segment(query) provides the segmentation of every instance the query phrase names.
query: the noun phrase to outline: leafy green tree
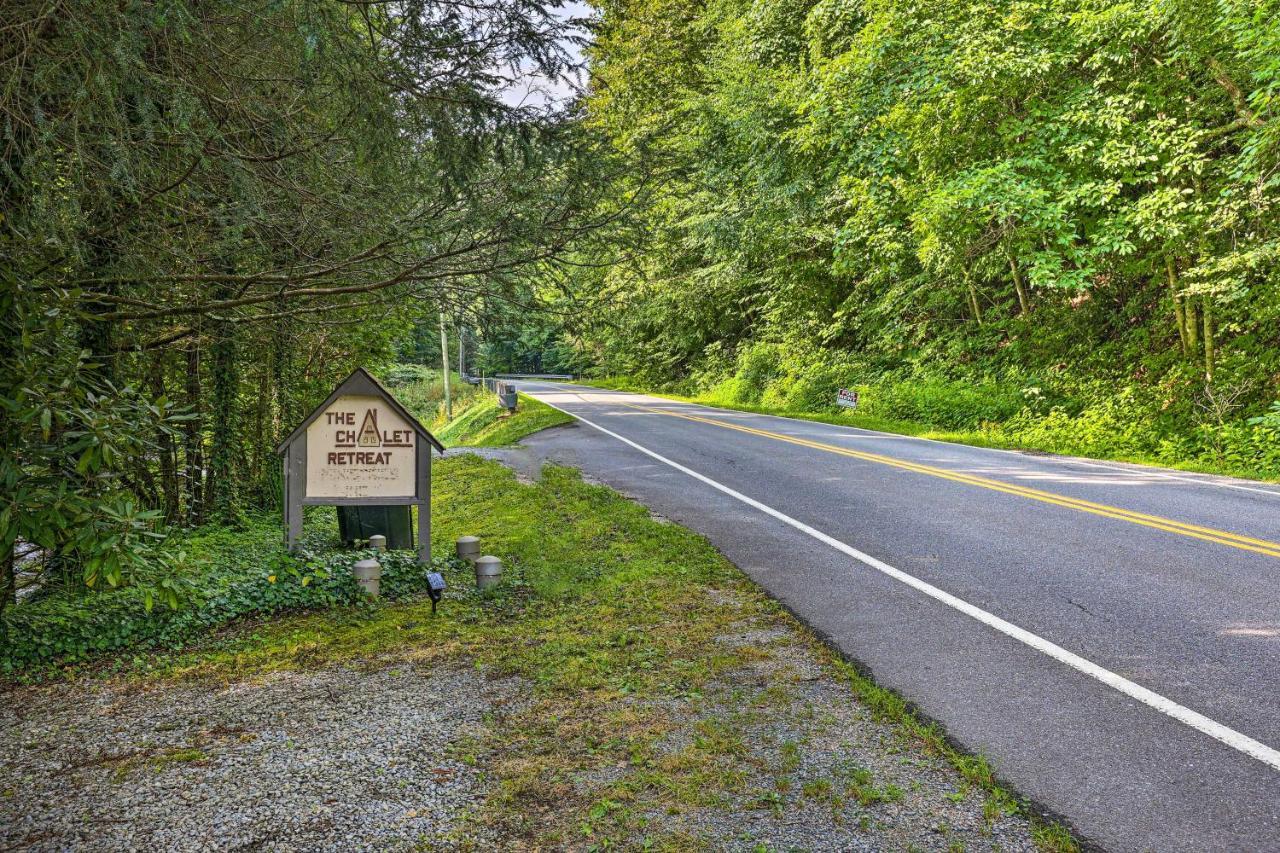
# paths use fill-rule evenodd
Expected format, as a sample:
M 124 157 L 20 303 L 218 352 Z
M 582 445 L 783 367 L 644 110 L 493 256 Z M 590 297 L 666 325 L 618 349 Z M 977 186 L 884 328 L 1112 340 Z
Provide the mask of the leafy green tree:
M 161 559 L 147 544 L 164 518 L 171 523 L 233 522 L 241 508 L 278 501 L 279 467 L 273 444 L 353 365 L 385 365 L 416 318 L 485 293 L 489 282 L 556 259 L 587 228 L 593 183 L 581 179 L 570 116 L 505 103 L 503 89 L 521 73 L 556 76 L 568 63 L 565 25 L 542 0 L 464 2 L 295 0 L 261 6 L 223 2 L 78 3 L 70 6 L 20 0 L 8 4 L 0 55 L 0 274 L 4 283 L 3 445 L 0 526 L 8 604 L 15 576 L 86 585 L 127 583 Z
M 1280 344 L 1275 325 L 1277 268 L 1277 43 L 1274 3 L 1207 2 L 1083 3 L 1073 0 L 896 3 L 885 0 L 721 0 L 683 7 L 643 0 L 601 4 L 586 122 L 633 164 L 612 192 L 633 204 L 632 216 L 616 226 L 611 250 L 586 259 L 609 267 L 578 275 L 577 296 L 625 307 L 615 323 L 586 323 L 582 342 L 606 371 L 645 375 L 652 381 L 714 382 L 737 369 L 759 343 L 779 347 L 794 364 L 859 363 L 864 374 L 996 377 L 1082 389 L 1096 377 L 1115 383 L 1142 376 L 1154 387 L 1175 389 L 1169 410 L 1187 414 L 1218 386 L 1249 386 L 1248 406 L 1274 399 Z

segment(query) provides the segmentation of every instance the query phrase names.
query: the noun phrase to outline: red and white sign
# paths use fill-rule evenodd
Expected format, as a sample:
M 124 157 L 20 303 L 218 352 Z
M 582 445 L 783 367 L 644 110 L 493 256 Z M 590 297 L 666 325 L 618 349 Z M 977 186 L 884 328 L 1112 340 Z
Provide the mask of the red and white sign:
M 838 406 L 849 408 L 853 409 L 857 407 L 859 398 L 857 391 L 841 388 L 838 392 L 836 401 Z

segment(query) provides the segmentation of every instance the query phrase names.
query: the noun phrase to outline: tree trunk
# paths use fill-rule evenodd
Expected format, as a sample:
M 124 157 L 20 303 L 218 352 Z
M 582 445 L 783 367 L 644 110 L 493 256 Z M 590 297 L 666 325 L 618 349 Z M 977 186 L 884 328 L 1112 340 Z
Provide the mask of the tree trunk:
M 450 387 L 448 344 L 443 312 L 439 316 L 439 325 L 440 333 L 444 396 L 447 420 L 452 420 L 453 414 Z
M 977 293 L 976 289 L 971 280 L 966 277 L 966 282 L 970 306 L 973 318 L 977 325 L 981 326 L 983 321 Z
M 291 347 L 289 337 L 289 318 L 280 318 L 273 337 L 272 358 L 272 383 L 274 387 L 276 410 L 279 421 L 274 437 L 277 441 L 282 440 L 295 427 L 292 400 L 290 390 L 291 368 Z
M 1206 295 L 1203 300 L 1204 350 L 1205 377 L 1207 383 L 1212 384 L 1214 377 L 1215 343 L 1211 297 Z
M 186 347 L 186 402 L 192 416 L 184 425 L 185 438 L 184 457 L 188 495 L 186 515 L 188 524 L 194 526 L 203 523 L 205 512 L 204 489 L 203 431 L 202 420 L 202 389 L 201 384 L 199 338 L 197 337 Z
M 1187 336 L 1188 355 L 1194 356 L 1199 350 L 1199 314 L 1195 300 L 1192 298 L 1185 301 L 1184 306 Z
M 11 399 L 16 397 L 24 382 L 23 370 L 18 365 L 20 328 L 19 290 L 16 286 L 16 276 L 11 280 L 11 269 L 0 269 L 0 359 L 0 364 L 6 368 L 0 371 L 0 397 Z M 7 407 L 0 405 L 0 461 L 4 467 L 15 466 L 23 448 L 23 432 L 19 431 L 14 418 Z M 16 584 L 14 576 L 14 549 L 17 543 L 11 543 L 0 559 L 0 613 L 16 599 Z M 10 530 L 5 532 L 5 539 L 11 533 L 16 536 L 12 528 L 18 519 L 11 515 L 8 522 Z M 8 188 L 5 178 L 0 175 L 0 192 Z
M 77 339 L 80 349 L 89 353 L 89 360 L 97 366 L 95 375 L 108 382 L 116 383 L 116 363 L 115 328 L 112 322 L 99 319 L 99 315 L 111 310 L 109 306 L 97 300 L 98 295 L 115 297 L 117 288 L 115 284 L 108 283 L 100 286 L 91 286 L 86 288 L 80 300 L 81 317 L 77 331 Z M 83 274 L 89 278 L 106 274 L 110 269 L 117 255 L 117 244 L 112 237 L 95 237 L 88 241 Z
M 211 413 L 211 439 L 209 473 L 209 508 L 216 523 L 234 526 L 237 522 L 236 489 L 235 474 L 238 403 L 237 397 L 238 387 L 237 343 L 233 324 L 224 320 L 217 320 L 212 331 L 211 360 L 212 402 Z
M 16 587 L 14 546 L 11 545 L 0 560 L 0 615 L 10 605 L 16 603 L 17 588 Z
M 170 431 L 158 426 L 156 437 L 159 453 L 161 507 L 166 525 L 176 524 L 179 510 L 179 486 L 177 472 L 176 446 Z M 153 355 L 150 378 L 151 391 L 154 401 L 167 397 L 164 372 L 165 351 L 158 351 Z
M 458 347 L 459 351 L 458 358 L 458 371 L 461 377 L 465 378 L 466 374 L 466 329 L 465 325 L 459 325 L 458 334 Z
M 1186 313 L 1180 292 L 1176 274 L 1176 268 L 1172 257 L 1166 257 L 1165 262 L 1169 286 L 1174 308 L 1175 320 L 1179 337 L 1181 353 L 1185 358 L 1189 353 L 1189 345 Z
M 1025 317 L 1030 311 L 1030 306 L 1029 297 L 1020 269 L 1014 256 L 1010 253 L 1009 262 L 1011 271 L 1020 308 L 1020 314 Z
M 257 395 L 255 406 L 254 427 L 255 436 L 253 447 L 253 480 L 260 492 L 258 499 L 261 503 L 269 500 L 268 489 L 268 467 L 274 459 L 268 457 L 268 441 L 266 433 L 266 426 L 269 395 L 263 393 Z M 261 381 L 265 383 L 267 378 L 265 369 Z

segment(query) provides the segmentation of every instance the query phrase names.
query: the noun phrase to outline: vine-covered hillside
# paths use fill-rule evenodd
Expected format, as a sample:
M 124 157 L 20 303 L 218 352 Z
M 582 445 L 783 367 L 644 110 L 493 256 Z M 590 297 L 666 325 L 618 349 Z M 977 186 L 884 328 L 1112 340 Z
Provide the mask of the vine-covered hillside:
M 580 318 L 572 330 L 601 374 L 632 376 L 642 384 L 791 409 L 829 406 L 839 385 L 864 384 L 886 413 L 959 429 L 1019 416 L 1043 432 L 1082 414 L 1128 455 L 1223 462 L 1277 476 L 1276 415 L 1264 418 L 1280 380 L 1280 4 L 1237 0 L 924 0 L 711 0 L 602 2 L 586 121 L 634 163 L 613 196 L 636 215 L 616 228 L 606 263 L 578 273 L 578 297 L 607 300 L 614 310 Z

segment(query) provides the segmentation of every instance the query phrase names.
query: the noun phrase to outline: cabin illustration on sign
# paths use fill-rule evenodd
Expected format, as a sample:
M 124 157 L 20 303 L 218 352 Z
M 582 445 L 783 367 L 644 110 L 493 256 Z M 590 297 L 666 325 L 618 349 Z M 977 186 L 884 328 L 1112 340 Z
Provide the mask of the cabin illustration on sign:
M 432 448 L 442 454 L 445 447 L 367 371 L 358 367 L 278 446 L 277 453 L 283 457 L 286 541 L 293 550 L 302 531 L 304 505 L 330 505 L 342 507 L 418 507 L 417 552 L 423 562 L 430 560 L 430 469 Z
M 376 409 L 368 408 L 358 435 L 357 445 L 364 447 L 376 447 L 381 445 L 380 433 L 378 429 Z

